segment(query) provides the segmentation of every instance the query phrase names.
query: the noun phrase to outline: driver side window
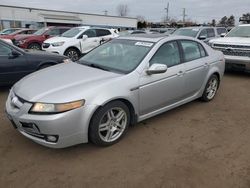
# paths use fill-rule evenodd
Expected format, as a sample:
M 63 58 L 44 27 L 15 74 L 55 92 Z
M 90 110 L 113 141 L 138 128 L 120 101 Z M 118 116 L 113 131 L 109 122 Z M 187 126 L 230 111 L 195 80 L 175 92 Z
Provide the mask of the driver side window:
M 170 67 L 180 64 L 181 61 L 180 56 L 178 45 L 176 41 L 172 42 L 169 42 L 162 45 L 158 50 L 150 61 L 150 65 L 155 64 L 164 64 Z
M 92 29 L 90 29 L 86 31 L 82 34 L 85 35 L 87 35 L 89 39 L 90 38 L 96 37 L 96 30 Z
M 9 48 L 1 44 L 0 45 L 0 56 L 8 56 L 10 54 L 12 50 Z

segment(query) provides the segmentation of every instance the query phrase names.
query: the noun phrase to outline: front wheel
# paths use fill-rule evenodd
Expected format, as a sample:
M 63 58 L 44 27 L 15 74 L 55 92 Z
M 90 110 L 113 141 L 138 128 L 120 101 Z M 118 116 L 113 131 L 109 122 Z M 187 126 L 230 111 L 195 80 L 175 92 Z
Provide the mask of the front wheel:
M 217 76 L 216 75 L 212 75 L 209 79 L 207 83 L 203 94 L 201 98 L 203 101 L 208 102 L 212 100 L 213 100 L 213 99 L 215 96 L 217 92 L 219 85 L 219 80 Z
M 41 50 L 42 49 L 40 44 L 36 43 L 31 43 L 28 47 L 28 49 L 37 50 Z
M 130 123 L 130 115 L 128 107 L 122 102 L 120 101 L 115 101 L 110 103 L 109 103 L 103 107 L 102 107 L 96 112 L 92 118 L 89 129 L 89 139 L 95 144 L 101 146 L 107 146 L 112 145 L 118 142 L 124 135 Z
M 67 50 L 64 55 L 68 57 L 74 62 L 80 59 L 80 53 L 76 50 L 77 49 L 71 48 Z

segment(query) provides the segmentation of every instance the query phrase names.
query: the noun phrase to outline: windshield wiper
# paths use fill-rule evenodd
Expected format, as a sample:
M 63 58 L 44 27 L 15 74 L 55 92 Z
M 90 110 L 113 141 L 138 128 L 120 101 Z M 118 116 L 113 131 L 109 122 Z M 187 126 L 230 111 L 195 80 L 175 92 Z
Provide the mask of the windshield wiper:
M 99 69 L 106 71 L 110 71 L 110 70 L 102 66 L 96 64 L 90 63 L 92 64 L 82 64 L 88 66 Z

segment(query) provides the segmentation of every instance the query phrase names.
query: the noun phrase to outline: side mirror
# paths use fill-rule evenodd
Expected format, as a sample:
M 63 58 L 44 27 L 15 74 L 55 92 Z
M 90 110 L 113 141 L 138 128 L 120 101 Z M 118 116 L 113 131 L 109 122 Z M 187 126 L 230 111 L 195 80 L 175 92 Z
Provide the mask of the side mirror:
M 14 50 L 9 54 L 9 58 L 14 59 L 20 56 L 20 53 Z
M 226 33 L 223 33 L 219 36 L 224 37 L 226 36 Z
M 87 35 L 83 35 L 82 38 L 82 40 L 85 40 L 89 37 Z
M 47 39 L 51 36 L 47 34 L 46 34 L 43 36 Z
M 199 36 L 198 39 L 201 40 L 205 40 L 207 37 L 203 35 L 201 36 Z
M 148 75 L 157 74 L 165 73 L 166 72 L 168 68 L 167 69 L 167 65 L 163 64 L 152 64 L 148 70 L 146 72 Z

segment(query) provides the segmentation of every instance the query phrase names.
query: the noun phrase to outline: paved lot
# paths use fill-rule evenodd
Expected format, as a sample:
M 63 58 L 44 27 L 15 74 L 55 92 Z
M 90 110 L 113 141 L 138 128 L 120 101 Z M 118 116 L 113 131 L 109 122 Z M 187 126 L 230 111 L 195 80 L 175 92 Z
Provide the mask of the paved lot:
M 36 144 L 22 136 L 11 127 L 4 114 L 4 105 L 7 95 L 7 89 L 1 88 L 0 94 L 0 187 L 101 187 L 116 187 L 143 187 L 190 188 L 250 188 L 250 75 L 231 73 L 225 76 L 219 92 L 215 100 L 210 103 L 203 103 L 196 101 L 145 121 L 132 128 L 121 142 L 111 147 L 105 148 L 100 148 L 87 144 L 59 150 L 49 149 Z

